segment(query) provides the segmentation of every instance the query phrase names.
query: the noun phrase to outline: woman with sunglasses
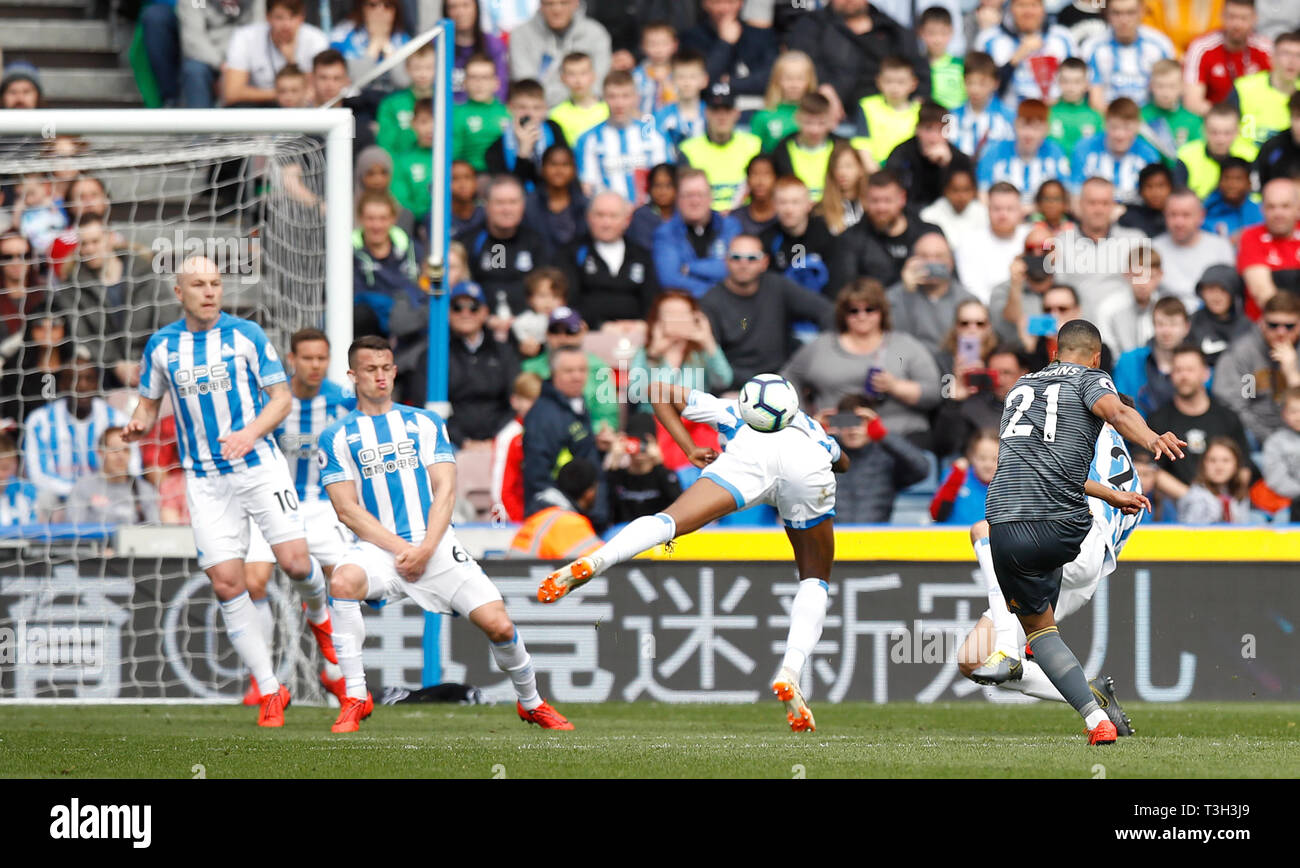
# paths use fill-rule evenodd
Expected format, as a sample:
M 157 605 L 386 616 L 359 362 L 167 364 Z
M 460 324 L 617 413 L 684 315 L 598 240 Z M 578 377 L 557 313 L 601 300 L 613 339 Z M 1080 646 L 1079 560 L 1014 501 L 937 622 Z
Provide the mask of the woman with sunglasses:
M 940 402 L 940 372 L 933 356 L 917 338 L 891 329 L 890 309 L 883 286 L 872 278 L 860 278 L 840 291 L 835 304 L 836 333 L 824 333 L 798 350 L 781 372 L 809 399 L 806 406 L 816 408 L 834 407 L 844 395 L 865 393 L 875 404 L 874 408 L 887 430 L 901 435 L 921 448 L 930 448 L 931 437 L 928 415 Z

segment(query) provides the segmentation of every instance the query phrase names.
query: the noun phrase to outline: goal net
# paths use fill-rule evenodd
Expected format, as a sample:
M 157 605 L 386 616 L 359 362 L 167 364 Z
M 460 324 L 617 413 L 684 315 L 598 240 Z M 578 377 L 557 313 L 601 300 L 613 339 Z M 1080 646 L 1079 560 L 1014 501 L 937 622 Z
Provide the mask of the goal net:
M 207 256 L 222 274 L 224 310 L 259 322 L 283 356 L 293 331 L 310 325 L 340 334 L 338 318 L 330 319 L 327 283 L 350 294 L 351 154 L 329 155 L 338 140 L 321 117 L 338 127 L 345 112 L 313 112 L 314 135 L 289 131 L 281 112 L 267 111 L 249 121 L 246 113 L 213 113 L 251 126 L 266 117 L 270 131 L 184 129 L 193 112 L 141 112 L 156 129 L 144 131 L 105 120 L 88 125 L 42 118 L 41 135 L 0 132 L 0 429 L 0 699 L 157 699 L 237 701 L 249 681 L 222 627 L 218 602 L 194 560 L 190 525 L 212 517 L 188 514 L 168 401 L 156 431 L 125 455 L 125 475 L 99 442 L 104 429 L 125 423 L 135 406 L 142 350 L 153 332 L 182 315 L 172 290 L 176 270 L 189 256 Z M 277 672 L 298 701 L 324 701 L 317 675 L 322 662 L 286 578 L 277 572 L 269 585 Z

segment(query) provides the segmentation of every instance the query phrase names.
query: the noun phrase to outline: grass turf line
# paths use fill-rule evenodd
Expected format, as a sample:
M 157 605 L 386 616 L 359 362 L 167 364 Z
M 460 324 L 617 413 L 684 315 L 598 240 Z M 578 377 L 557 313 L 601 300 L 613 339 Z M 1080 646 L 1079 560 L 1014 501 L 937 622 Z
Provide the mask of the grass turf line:
M 512 706 L 474 707 L 423 705 L 379 707 L 358 733 L 338 736 L 328 731 L 336 709 L 290 707 L 283 730 L 258 730 L 253 708 L 206 706 L 0 706 L 0 777 L 193 777 L 192 766 L 202 764 L 206 777 L 454 777 L 477 778 L 628 777 L 796 777 L 801 766 L 806 777 L 1094 777 L 1094 764 L 1104 763 L 1107 778 L 1176 777 L 1300 777 L 1300 704 L 1126 704 L 1139 735 L 1102 748 L 1086 748 L 1081 722 L 1067 709 L 1048 704 L 1005 706 L 970 703 L 813 705 L 819 727 L 815 734 L 792 734 L 784 724 L 781 706 L 776 702 L 753 705 L 569 704 L 560 707 L 578 729 L 555 734 L 519 722 Z

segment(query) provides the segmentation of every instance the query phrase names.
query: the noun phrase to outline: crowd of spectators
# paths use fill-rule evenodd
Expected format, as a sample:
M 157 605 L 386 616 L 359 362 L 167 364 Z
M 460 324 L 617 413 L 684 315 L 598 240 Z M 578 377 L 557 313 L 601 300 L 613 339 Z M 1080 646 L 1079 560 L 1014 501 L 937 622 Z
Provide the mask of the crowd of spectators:
M 1094 320 L 1104 336 L 1103 366 L 1147 418 L 1188 441 L 1188 460 L 1171 464 L 1133 454 L 1164 507 L 1158 519 L 1237 524 L 1300 513 L 1300 322 L 1300 8 L 1285 0 L 1071 3 L 1054 0 L 687 0 L 474 2 L 216 0 L 146 6 L 142 24 L 151 67 L 168 106 L 343 105 L 356 114 L 355 320 L 358 332 L 388 335 L 399 358 L 399 399 L 424 403 L 427 324 L 422 264 L 427 250 L 435 56 L 426 45 L 377 78 L 371 74 L 443 13 L 456 22 L 451 199 L 449 433 L 457 447 L 490 466 L 492 511 L 516 521 L 557 505 L 588 515 L 597 529 L 657 509 L 698 474 L 648 413 L 655 387 L 674 382 L 728 394 L 757 372 L 782 372 L 855 460 L 836 500 L 841 521 L 889 521 L 902 491 L 926 491 L 932 520 L 967 523 L 982 516 L 983 492 L 994 470 L 1001 405 L 1015 378 L 1052 360 L 1057 327 L 1076 316 Z M 169 289 L 113 231 L 104 184 L 89 177 L 25 177 L 5 188 L 0 307 L 4 415 L 23 427 L 20 474 L 44 497 L 57 486 L 65 510 L 80 467 L 93 499 L 122 481 L 109 416 L 78 397 L 93 373 L 105 388 L 133 386 L 141 338 L 171 315 Z M 0 83 L 5 108 L 40 105 L 39 71 L 16 64 Z M 76 452 L 57 455 L 34 433 L 48 418 L 88 426 Z M 559 484 L 559 469 L 579 458 L 584 465 Z M 168 512 L 164 495 L 137 508 Z M 11 482 L 10 505 L 32 499 Z

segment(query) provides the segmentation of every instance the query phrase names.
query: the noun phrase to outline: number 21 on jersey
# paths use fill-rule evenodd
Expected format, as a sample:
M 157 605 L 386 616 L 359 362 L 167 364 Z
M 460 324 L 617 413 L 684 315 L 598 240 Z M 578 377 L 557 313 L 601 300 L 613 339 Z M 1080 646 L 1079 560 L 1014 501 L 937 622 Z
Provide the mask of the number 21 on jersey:
M 1039 396 L 1031 385 L 1021 385 L 1012 390 L 1007 397 L 1007 406 L 1016 405 L 1013 413 L 1000 439 L 1031 436 L 1034 426 L 1029 421 L 1022 424 L 1021 420 Z M 1059 396 L 1062 383 L 1053 383 L 1042 392 L 1046 402 L 1046 413 L 1042 438 L 1046 442 L 1054 442 L 1056 434 Z

